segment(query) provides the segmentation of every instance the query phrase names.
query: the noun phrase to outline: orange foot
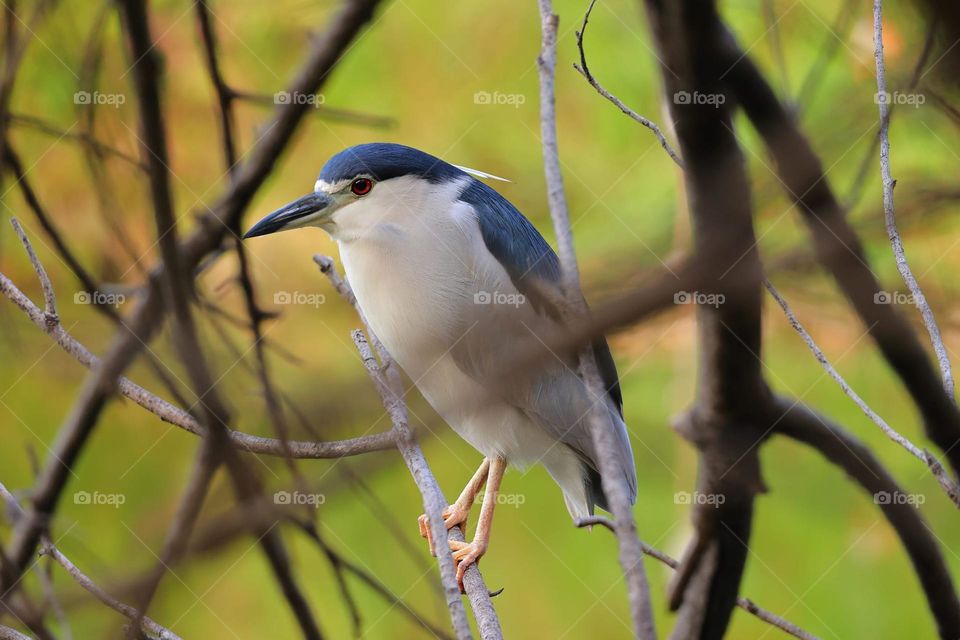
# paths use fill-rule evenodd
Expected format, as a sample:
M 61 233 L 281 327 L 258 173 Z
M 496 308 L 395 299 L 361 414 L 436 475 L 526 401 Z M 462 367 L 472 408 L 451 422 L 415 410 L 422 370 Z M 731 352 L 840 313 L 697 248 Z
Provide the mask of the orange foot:
M 479 539 L 475 539 L 470 543 L 465 542 L 450 540 L 449 545 L 453 553 L 453 557 L 457 565 L 457 581 L 462 594 L 465 592 L 463 584 L 463 578 L 466 570 L 473 564 L 477 564 L 482 556 L 486 553 L 487 547 L 487 542 Z
M 447 530 L 459 525 L 466 523 L 469 513 L 469 509 L 455 503 L 446 507 L 441 513 Z M 436 549 L 429 524 L 429 520 L 427 514 L 421 514 L 418 519 L 419 530 L 421 536 L 427 539 L 431 555 L 436 557 Z

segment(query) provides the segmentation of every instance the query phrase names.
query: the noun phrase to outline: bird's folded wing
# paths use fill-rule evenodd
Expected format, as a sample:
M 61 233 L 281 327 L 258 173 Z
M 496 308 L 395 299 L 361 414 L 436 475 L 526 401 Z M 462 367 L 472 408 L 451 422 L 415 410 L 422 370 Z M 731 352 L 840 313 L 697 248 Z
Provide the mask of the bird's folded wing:
M 599 469 L 588 424 L 589 391 L 577 372 L 576 354 L 558 354 L 543 366 L 524 372 L 503 372 L 502 367 L 523 341 L 535 340 L 560 326 L 562 298 L 560 261 L 549 245 L 532 224 L 504 198 L 484 184 L 474 181 L 460 198 L 473 206 L 484 244 L 490 255 L 506 272 L 512 284 L 523 297 L 523 305 L 488 305 L 476 310 L 476 327 L 452 352 L 459 368 L 521 410 L 550 435 L 574 449 L 594 471 Z M 636 477 L 632 452 L 622 412 L 622 396 L 616 368 L 605 338 L 599 336 L 592 345 L 605 389 L 604 403 L 610 412 L 610 427 L 617 435 L 619 464 L 634 495 L 636 491 Z

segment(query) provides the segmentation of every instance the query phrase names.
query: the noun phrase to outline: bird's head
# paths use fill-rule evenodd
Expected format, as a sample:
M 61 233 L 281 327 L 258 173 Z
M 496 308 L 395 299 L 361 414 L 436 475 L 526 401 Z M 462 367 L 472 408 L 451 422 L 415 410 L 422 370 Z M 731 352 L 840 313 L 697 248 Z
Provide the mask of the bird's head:
M 495 177 L 452 165 L 417 149 L 393 143 L 369 143 L 348 148 L 333 156 L 322 169 L 314 187 L 314 191 L 280 208 L 259 221 L 244 235 L 245 239 L 285 230 L 313 226 L 322 228 L 336 238 L 344 235 L 345 230 L 357 230 L 385 217 L 385 213 L 398 208 L 413 213 L 423 206 L 430 197 L 456 199 L 469 173 L 483 177 Z

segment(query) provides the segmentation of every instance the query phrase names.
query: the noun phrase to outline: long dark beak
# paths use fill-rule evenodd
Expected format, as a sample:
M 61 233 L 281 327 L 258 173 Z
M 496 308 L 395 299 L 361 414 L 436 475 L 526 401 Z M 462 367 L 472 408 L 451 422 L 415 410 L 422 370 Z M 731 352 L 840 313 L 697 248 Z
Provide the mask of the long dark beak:
M 297 228 L 295 222 L 329 207 L 335 201 L 327 193 L 310 193 L 284 206 L 265 217 L 257 223 L 244 235 L 243 239 L 266 235 L 289 228 Z

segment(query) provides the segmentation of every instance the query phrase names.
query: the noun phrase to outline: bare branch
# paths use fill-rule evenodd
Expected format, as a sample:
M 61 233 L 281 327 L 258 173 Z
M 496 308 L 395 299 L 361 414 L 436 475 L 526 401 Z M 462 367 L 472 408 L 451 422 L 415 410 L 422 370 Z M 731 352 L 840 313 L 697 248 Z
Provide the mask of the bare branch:
M 940 367 L 944 389 L 950 398 L 954 400 L 954 384 L 950 361 L 940 331 L 933 313 L 907 261 L 902 240 L 896 224 L 893 193 L 896 182 L 891 178 L 889 129 L 890 125 L 890 95 L 887 90 L 883 48 L 882 23 L 882 0 L 874 0 L 873 9 L 876 72 L 877 78 L 877 100 L 880 118 L 880 163 L 883 186 L 883 198 L 886 228 L 899 272 L 909 289 L 920 312 L 929 335 Z
M 891 304 L 878 304 L 878 297 L 883 295 L 876 277 L 871 270 L 859 236 L 851 226 L 825 175 L 822 164 L 807 139 L 779 100 L 758 68 L 737 44 L 733 34 L 727 31 L 725 50 L 720 53 L 729 69 L 725 80 L 740 105 L 763 139 L 785 192 L 794 203 L 811 233 L 818 260 L 831 274 L 921 412 L 928 437 L 943 451 L 955 474 L 960 473 L 960 410 L 943 386 L 941 377 L 912 327 Z
M 228 436 L 235 447 L 251 453 L 278 456 L 290 455 L 296 458 L 337 458 L 394 448 L 394 436 L 391 431 L 331 442 L 289 441 L 285 443 L 278 439 L 261 437 L 229 429 Z M 0 272 L 0 292 L 24 312 L 33 324 L 49 335 L 61 348 L 89 370 L 96 371 L 103 362 L 65 330 L 61 324 L 47 325 L 45 314 L 4 275 Z M 118 390 L 123 395 L 162 420 L 201 437 L 206 436 L 206 429 L 189 413 L 168 402 L 125 377 L 118 378 Z
M 131 620 L 137 617 L 138 613 L 134 608 L 122 603 L 111 596 L 78 568 L 61 552 L 57 549 L 49 537 L 45 535 L 41 544 L 40 555 L 47 555 L 51 557 L 65 569 L 78 584 L 102 602 Z M 181 640 L 178 636 L 149 618 L 143 617 L 142 622 L 142 629 L 152 637 L 161 640 Z M 13 494 L 0 482 L 0 494 L 7 508 L 13 510 L 14 520 L 26 515 Z
M 21 633 L 9 627 L 0 624 L 0 640 L 34 640 L 29 636 Z
M 683 162 L 671 145 L 657 124 L 631 109 L 617 97 L 604 88 L 595 78 L 590 71 L 588 66 L 583 42 L 588 22 L 597 0 L 591 0 L 590 4 L 586 10 L 580 30 L 576 33 L 577 37 L 577 43 L 580 56 L 580 65 L 574 63 L 574 67 L 600 95 L 616 106 L 620 111 L 651 131 L 671 158 L 679 167 L 683 168 Z
M 877 66 L 877 105 L 880 110 L 880 174 L 883 179 L 883 211 L 887 227 L 887 232 L 900 275 L 910 290 L 930 337 L 943 380 L 943 388 L 953 400 L 953 373 L 950 367 L 950 358 L 944 345 L 937 321 L 907 260 L 893 207 L 893 189 L 897 184 L 890 174 L 890 95 L 887 91 L 887 76 L 883 60 L 883 0 L 873 0 L 873 24 L 874 56 Z
M 737 606 L 764 621 L 780 629 L 788 634 L 803 640 L 817 640 L 817 637 L 779 616 L 758 606 L 750 599 L 739 597 L 736 602 Z M 672 569 L 677 570 L 681 563 L 667 554 L 641 542 L 644 554 L 653 557 Z M 600 525 L 614 532 L 613 523 L 608 519 L 601 516 L 591 516 L 578 519 L 575 526 L 582 527 L 590 527 L 594 525 Z
M 52 124 L 39 118 L 24 114 L 12 113 L 7 116 L 12 124 L 23 126 L 46 134 L 57 139 L 73 140 L 88 147 L 100 155 L 116 157 L 141 170 L 146 170 L 145 165 L 138 159 L 121 150 L 104 143 L 92 135 L 74 132 L 69 130 L 63 130 Z
M 351 334 L 366 369 L 391 419 L 397 446 L 421 494 L 434 540 L 465 540 L 459 527 L 446 528 L 441 513 L 448 504 L 408 423 L 401 379 L 395 362 L 368 325 L 349 285 L 337 272 L 331 259 L 317 254 L 314 260 L 340 295 L 355 308 L 380 359 L 379 364 L 362 331 L 357 330 Z M 465 591 L 470 600 L 481 636 L 484 640 L 501 640 L 503 634 L 488 590 L 475 563 L 466 570 L 463 581 Z M 459 594 L 456 579 L 456 570 L 451 553 L 437 553 L 445 597 L 457 638 L 471 638 L 470 630 Z
M 313 109 L 318 117 L 353 124 L 375 128 L 388 128 L 396 125 L 396 120 L 389 116 L 382 116 L 334 107 L 324 104 L 315 104 Z M 253 104 L 273 108 L 276 103 L 276 96 L 267 94 L 259 94 L 230 88 L 233 98 Z
M 51 282 L 42 264 L 39 260 L 34 250 L 18 220 L 15 218 L 11 218 L 11 223 L 27 253 L 30 261 L 39 279 L 44 296 L 45 304 L 44 314 L 47 325 L 54 325 L 59 323 L 59 318 L 56 307 L 56 299 Z
M 786 301 L 769 281 L 765 279 L 764 283 L 768 291 L 784 312 L 790 324 L 803 340 L 830 377 L 834 379 L 846 395 L 852 399 L 866 416 L 878 426 L 888 438 L 897 443 L 915 457 L 928 466 L 940 485 L 955 504 L 960 508 L 960 490 L 937 460 L 929 452 L 922 450 L 905 437 L 895 430 L 866 403 L 850 386 L 829 361 L 808 332 L 799 321 Z
M 53 545 L 42 545 L 41 554 L 48 555 L 55 559 L 79 585 L 107 606 L 133 621 L 139 619 L 142 631 L 150 637 L 162 640 L 180 640 L 179 636 L 147 616 L 140 616 L 136 609 L 119 601 L 106 592 L 84 573 Z
M 549 206 L 556 233 L 567 304 L 573 315 L 583 317 L 586 313 L 586 304 L 581 291 L 579 273 L 560 168 L 556 126 L 555 81 L 557 28 L 559 17 L 553 13 L 552 0 L 538 0 L 542 31 L 541 51 L 539 58 L 541 140 Z M 596 451 L 603 491 L 612 510 L 619 548 L 619 559 L 626 580 L 635 636 L 646 639 L 656 638 L 648 581 L 644 569 L 642 552 L 631 507 L 630 490 L 616 465 L 616 443 L 607 408 L 594 400 L 588 418 L 593 443 Z M 580 352 L 579 365 L 584 382 L 593 398 L 606 398 L 606 393 L 592 346 L 587 346 Z
M 782 419 L 777 426 L 777 432 L 811 446 L 831 462 L 841 468 L 868 493 L 897 533 L 913 564 L 916 575 L 924 590 L 928 604 L 939 628 L 939 636 L 945 640 L 960 637 L 960 602 L 949 571 L 934 534 L 915 505 L 901 498 L 906 494 L 868 448 L 841 428 L 822 416 L 791 400 L 778 398 L 775 403 Z

